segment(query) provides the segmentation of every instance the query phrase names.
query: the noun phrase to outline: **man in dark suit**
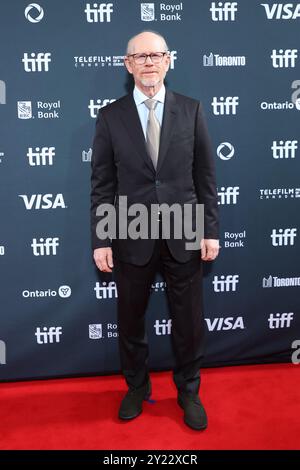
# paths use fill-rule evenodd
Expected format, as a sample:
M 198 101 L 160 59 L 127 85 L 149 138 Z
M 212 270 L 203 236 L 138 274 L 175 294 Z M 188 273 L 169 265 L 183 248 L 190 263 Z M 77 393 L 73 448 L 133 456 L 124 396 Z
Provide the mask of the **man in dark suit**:
M 201 105 L 198 101 L 164 89 L 164 79 L 171 63 L 167 45 L 163 37 L 157 33 L 146 31 L 135 36 L 129 41 L 125 62 L 128 72 L 133 75 L 135 85 L 134 92 L 101 109 L 98 116 L 93 147 L 91 204 L 92 236 L 95 263 L 102 272 L 114 272 L 118 291 L 118 325 L 121 366 L 129 389 L 120 405 L 119 418 L 126 420 L 134 419 L 142 412 L 142 402 L 151 395 L 151 385 L 147 366 L 148 348 L 145 330 L 145 313 L 152 283 L 157 269 L 161 268 L 166 281 L 172 324 L 172 338 L 176 360 L 176 366 L 173 375 L 178 392 L 178 403 L 184 411 L 184 422 L 197 431 L 207 427 L 207 416 L 199 397 L 200 375 L 200 366 L 204 351 L 204 322 L 202 300 L 202 262 L 214 260 L 218 254 L 218 214 L 214 164 L 210 142 Z M 157 213 L 158 235 L 141 238 L 99 235 L 99 223 L 103 222 L 105 212 L 96 209 L 106 204 L 114 206 L 120 218 L 118 228 L 126 221 L 133 221 L 121 200 L 125 195 L 129 206 L 140 202 L 148 209 L 164 203 L 169 207 L 176 203 L 180 208 L 189 203 L 194 209 L 197 204 L 204 204 L 204 235 L 196 248 L 187 249 L 185 233 L 179 239 L 173 234 L 178 221 L 171 217 L 169 237 L 163 237 L 165 232 L 160 209 Z M 195 213 L 190 223 L 195 227 Z M 150 220 L 143 218 L 145 227 Z

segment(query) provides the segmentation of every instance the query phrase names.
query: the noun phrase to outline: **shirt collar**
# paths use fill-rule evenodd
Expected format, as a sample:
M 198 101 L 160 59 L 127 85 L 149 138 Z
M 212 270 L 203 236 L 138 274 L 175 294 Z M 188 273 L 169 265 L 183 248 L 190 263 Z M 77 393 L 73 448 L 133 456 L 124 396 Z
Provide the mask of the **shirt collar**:
M 139 105 L 145 101 L 149 99 L 150 98 L 143 93 L 137 87 L 136 85 L 133 92 L 133 96 L 135 101 L 137 105 Z M 166 91 L 164 84 L 163 84 L 159 91 L 152 98 L 164 104 Z

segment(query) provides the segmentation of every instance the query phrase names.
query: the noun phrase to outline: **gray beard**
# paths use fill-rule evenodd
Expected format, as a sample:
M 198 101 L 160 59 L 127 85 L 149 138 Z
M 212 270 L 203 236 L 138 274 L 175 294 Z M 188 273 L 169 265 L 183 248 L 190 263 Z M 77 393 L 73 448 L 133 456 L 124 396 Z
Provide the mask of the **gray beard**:
M 151 78 L 147 79 L 142 79 L 141 82 L 143 86 L 148 87 L 152 87 L 157 85 L 160 81 L 160 79 L 159 78 L 155 79 L 150 79 Z

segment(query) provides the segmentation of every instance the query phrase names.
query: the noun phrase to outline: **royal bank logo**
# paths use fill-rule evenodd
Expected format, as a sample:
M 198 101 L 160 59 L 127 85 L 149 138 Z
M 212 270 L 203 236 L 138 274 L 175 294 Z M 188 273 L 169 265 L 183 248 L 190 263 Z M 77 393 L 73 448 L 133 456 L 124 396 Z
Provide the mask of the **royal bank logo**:
M 296 140 L 287 140 L 285 141 L 282 140 L 278 141 L 273 141 L 273 143 L 271 147 L 273 159 L 294 159 L 296 155 L 296 151 L 298 148 L 298 141 Z
M 24 55 L 22 61 L 24 65 L 24 68 L 25 72 L 48 72 L 49 70 L 49 65 L 51 61 L 51 53 L 47 52 L 41 52 L 39 53 L 24 53 Z
M 88 23 L 95 23 L 102 22 L 100 23 L 107 22 L 111 22 L 111 16 L 113 12 L 113 3 L 92 3 L 94 4 L 87 3 L 84 11 L 86 14 L 86 19 Z
M 298 57 L 298 50 L 296 49 L 285 49 L 287 50 L 279 49 L 280 50 L 273 49 L 271 54 L 272 64 L 273 68 L 294 68 L 296 65 L 296 60 Z
M 213 97 L 213 100 L 211 104 L 213 109 L 213 114 L 216 115 L 236 115 L 237 111 L 237 108 L 239 104 L 239 97 L 237 96 L 231 96 L 225 97 L 221 96 L 223 97 Z
M 2 340 L 0 340 L 0 365 L 5 365 L 6 363 L 6 343 Z
M 25 12 L 24 13 L 27 20 L 32 23 L 37 23 L 41 21 L 43 19 L 44 15 L 44 11 L 42 7 L 39 4 L 35 3 L 31 3 L 25 8 Z
M 181 21 L 182 19 L 183 6 L 183 2 L 179 2 L 175 4 L 165 3 L 161 3 L 157 4 L 157 8 L 160 10 L 157 16 L 160 21 Z M 157 20 L 155 12 L 155 3 L 146 3 L 142 2 L 141 5 L 141 20 L 147 22 L 155 21 Z
M 141 20 L 146 22 L 155 20 L 155 4 L 153 3 L 141 3 Z
M 268 20 L 294 20 L 300 18 L 300 4 L 288 3 L 275 3 L 271 4 L 263 3 L 261 5 L 265 10 L 266 16 Z
M 226 205 L 237 204 L 237 199 L 240 193 L 239 192 L 239 187 L 221 187 L 218 191 L 218 198 L 219 196 L 218 203 L 220 205 Z
M 223 244 L 224 248 L 245 248 L 246 232 L 245 230 L 242 232 L 225 232 L 224 235 L 224 242 Z
M 58 297 L 65 299 L 70 297 L 72 292 L 71 287 L 67 285 L 62 285 L 57 289 L 50 289 L 50 288 L 42 290 L 38 289 L 33 290 L 25 289 L 22 292 L 22 297 L 26 299 L 47 299 L 51 298 Z
M 94 56 L 74 56 L 74 66 L 81 69 L 83 68 L 87 69 L 103 67 L 124 67 L 124 55 L 96 55 Z
M 271 188 L 267 188 L 263 189 L 259 189 L 260 199 L 264 200 L 265 199 L 289 199 L 300 198 L 300 188 L 277 188 L 269 189 Z
M 218 54 L 213 54 L 212 52 L 208 55 L 203 55 L 203 66 L 208 67 L 216 66 L 219 67 L 232 67 L 245 66 L 246 64 L 246 57 L 244 56 L 222 56 Z
M 235 21 L 236 19 L 236 13 L 238 9 L 238 3 L 236 2 L 213 2 L 212 1 L 210 10 L 211 14 L 212 21 Z
M 53 164 L 53 159 L 55 155 L 55 147 L 35 147 L 35 150 L 31 147 L 29 147 L 27 153 L 28 162 L 30 166 L 52 166 Z
M 0 80 L 0 104 L 6 104 L 6 85 L 4 81 L 2 80 Z
M 235 150 L 234 146 L 231 143 L 227 142 L 222 142 L 217 148 L 217 156 L 222 160 L 227 161 L 229 160 L 234 156 Z
M 291 287 L 299 287 L 300 285 L 300 277 L 295 277 L 281 278 L 277 276 L 268 275 L 270 276 L 263 278 L 262 283 L 262 287 L 265 288 L 272 288 Z
M 54 102 L 49 102 L 37 101 L 35 107 L 36 105 L 36 115 L 38 119 L 56 119 L 60 118 L 61 103 L 59 99 L 58 101 Z M 18 119 L 32 119 L 36 117 L 33 113 L 33 106 L 32 101 L 18 101 L 17 104 Z
M 81 155 L 82 159 L 82 162 L 91 162 L 92 158 L 92 150 L 91 148 L 87 151 L 83 150 Z
M 102 339 L 103 337 L 103 335 L 102 324 L 90 324 L 89 327 L 89 338 L 92 339 Z
M 115 99 L 111 99 L 108 98 L 104 99 L 99 99 L 95 100 L 91 99 L 89 105 L 88 104 L 88 108 L 90 111 L 90 116 L 93 118 L 97 118 L 98 111 L 102 108 L 111 103 L 117 100 Z
M 21 119 L 31 119 L 32 117 L 32 102 L 30 101 L 19 101 L 17 102 L 18 118 Z

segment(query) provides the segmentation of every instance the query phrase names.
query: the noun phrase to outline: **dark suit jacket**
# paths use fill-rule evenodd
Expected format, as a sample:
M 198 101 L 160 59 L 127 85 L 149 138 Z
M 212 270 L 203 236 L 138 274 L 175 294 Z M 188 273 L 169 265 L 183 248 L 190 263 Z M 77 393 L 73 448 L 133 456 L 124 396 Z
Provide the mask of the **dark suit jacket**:
M 200 102 L 166 89 L 166 94 L 157 167 L 156 172 L 146 149 L 144 136 L 137 109 L 132 94 L 123 97 L 101 109 L 98 115 L 92 155 L 91 198 L 91 224 L 93 249 L 112 245 L 110 239 L 100 240 L 96 234 L 96 226 L 101 217 L 96 215 L 96 210 L 99 204 L 106 203 L 114 204 L 118 210 L 118 195 L 127 196 L 129 205 L 135 203 L 142 203 L 149 207 L 154 203 L 180 204 L 189 203 L 194 205 L 198 202 L 205 205 L 204 237 L 218 239 L 218 214 L 214 162 L 208 133 Z M 143 265 L 150 259 L 154 246 L 155 239 L 121 239 L 112 239 L 113 257 L 138 265 Z M 196 253 L 185 249 L 185 237 L 181 239 L 170 238 L 167 242 L 172 255 L 180 262 L 187 262 Z

